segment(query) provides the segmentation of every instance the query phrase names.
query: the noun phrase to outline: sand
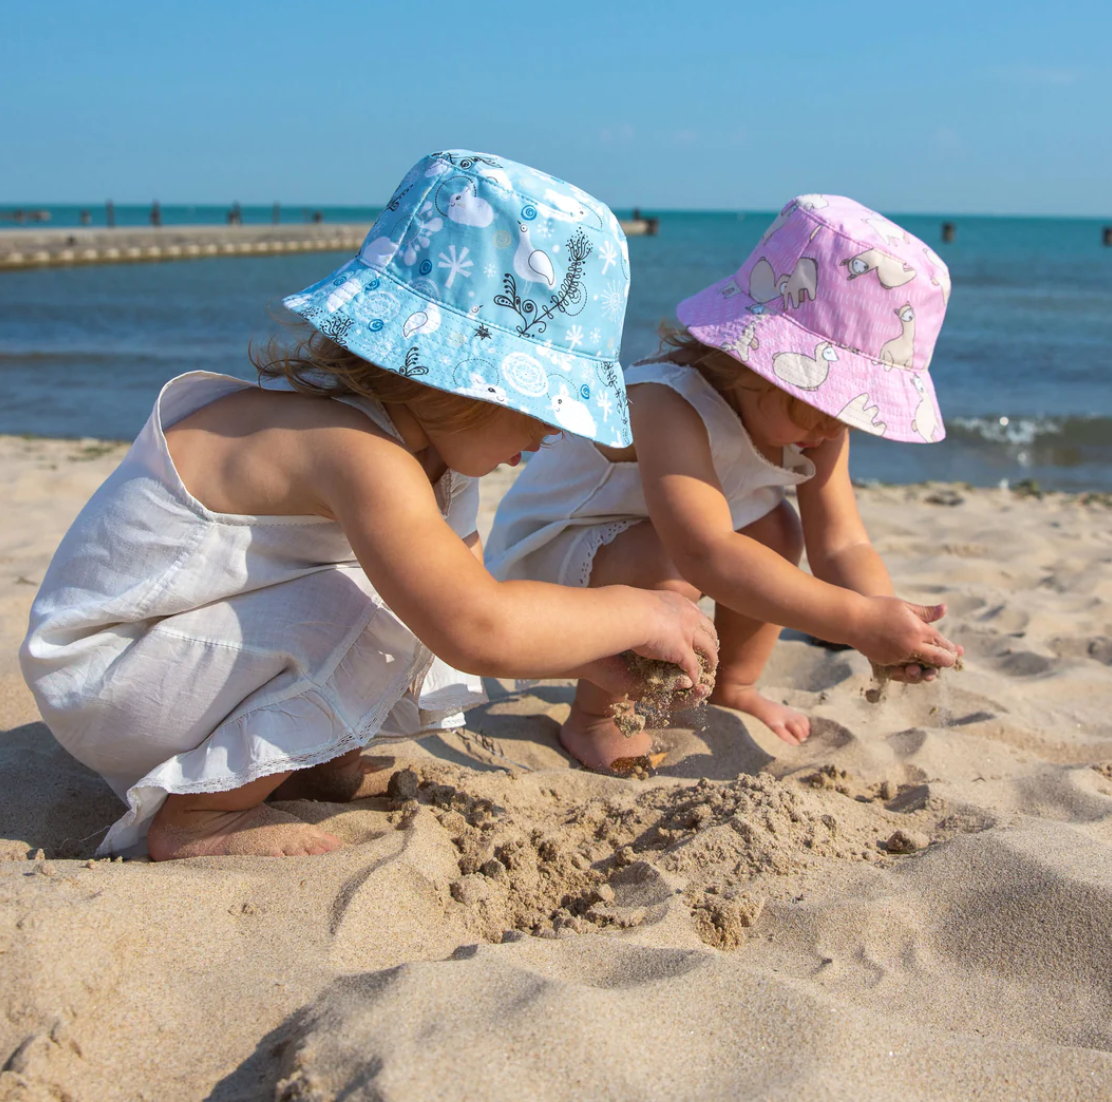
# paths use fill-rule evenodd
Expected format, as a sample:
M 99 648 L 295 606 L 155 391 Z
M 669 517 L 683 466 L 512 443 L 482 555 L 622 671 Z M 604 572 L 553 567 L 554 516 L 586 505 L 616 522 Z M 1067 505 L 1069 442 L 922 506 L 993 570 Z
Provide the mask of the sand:
M 663 761 L 645 780 L 604 777 L 573 767 L 555 737 L 572 698 L 570 685 L 490 683 L 491 703 L 470 713 L 466 731 L 388 747 L 398 768 L 387 795 L 349 805 L 289 802 L 281 806 L 336 833 L 348 846 L 324 858 L 94 862 L 93 849 L 120 809 L 108 787 L 54 745 L 19 677 L 15 656 L 33 594 L 60 534 L 122 453 L 96 444 L 0 438 L 0 731 L 0 966 L 0 1100 L 617 1099 L 1109 1099 L 1112 1090 L 1112 509 L 1098 500 L 952 487 L 873 487 L 860 491 L 863 515 L 904 596 L 925 603 L 949 601 L 945 631 L 966 646 L 965 670 L 927 686 L 888 685 L 880 704 L 866 701 L 873 673 L 862 655 L 826 650 L 785 633 L 763 679 L 768 691 L 813 716 L 813 738 L 790 748 L 756 721 L 714 706 L 683 714 L 656 738 Z M 512 473 L 498 471 L 484 491 L 484 526 Z

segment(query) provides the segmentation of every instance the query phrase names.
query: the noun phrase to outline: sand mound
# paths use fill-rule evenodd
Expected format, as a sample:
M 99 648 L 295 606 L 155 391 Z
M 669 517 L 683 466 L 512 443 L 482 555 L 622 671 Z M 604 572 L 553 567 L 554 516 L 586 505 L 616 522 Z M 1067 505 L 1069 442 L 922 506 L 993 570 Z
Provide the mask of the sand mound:
M 823 859 L 877 861 L 891 848 L 882 839 L 908 827 L 908 816 L 873 807 L 762 774 L 719 784 L 705 779 L 692 784 L 617 787 L 603 794 L 585 794 L 582 785 L 537 785 L 523 778 L 480 783 L 473 775 L 437 767 L 426 771 L 442 780 L 422 780 L 423 770 L 407 769 L 393 786 L 409 794 L 393 804 L 399 830 L 430 814 L 458 853 L 458 875 L 448 889 L 469 928 L 486 941 L 510 940 L 518 930 L 548 937 L 612 928 L 632 928 L 659 917 L 653 907 L 681 894 L 702 940 L 722 948 L 736 948 L 760 912 L 764 899 L 751 890 L 755 884 L 814 866 Z M 939 839 L 953 832 L 939 817 L 936 807 L 913 817 Z M 475 796 L 464 785 L 488 794 Z

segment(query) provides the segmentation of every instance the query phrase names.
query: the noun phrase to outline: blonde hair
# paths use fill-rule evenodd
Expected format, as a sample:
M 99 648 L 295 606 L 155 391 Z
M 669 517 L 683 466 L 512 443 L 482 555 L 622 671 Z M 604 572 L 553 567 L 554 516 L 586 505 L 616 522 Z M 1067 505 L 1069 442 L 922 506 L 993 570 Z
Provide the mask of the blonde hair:
M 288 322 L 278 318 L 287 332 L 273 335 L 259 351 L 249 344 L 248 356 L 262 378 L 285 379 L 297 391 L 319 397 L 332 397 L 349 394 L 375 399 L 384 405 L 405 404 L 425 423 L 443 432 L 458 432 L 483 426 L 502 408 L 496 404 L 443 391 L 381 367 L 364 359 L 332 340 L 303 320 Z M 517 415 L 531 420 L 526 414 Z
M 669 359 L 682 365 L 695 367 L 713 388 L 721 393 L 733 390 L 745 390 L 757 393 L 776 391 L 784 398 L 787 415 L 793 423 L 808 432 L 819 430 L 827 434 L 850 427 L 846 423 L 817 409 L 801 399 L 789 394 L 724 351 L 700 342 L 685 327 L 674 327 L 663 321 L 659 329 L 661 353 L 667 353 Z

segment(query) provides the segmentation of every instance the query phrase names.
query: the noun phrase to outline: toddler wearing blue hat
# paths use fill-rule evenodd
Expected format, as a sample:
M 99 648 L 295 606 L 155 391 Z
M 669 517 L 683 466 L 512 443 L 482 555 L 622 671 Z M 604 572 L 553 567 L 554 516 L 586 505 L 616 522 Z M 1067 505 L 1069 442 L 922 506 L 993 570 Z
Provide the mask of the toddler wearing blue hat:
M 618 586 L 582 590 L 526 581 L 497 582 L 484 568 L 477 532 L 478 477 L 539 449 L 546 435 L 564 430 L 613 447 L 629 444 L 628 410 L 617 357 L 628 288 L 628 260 L 623 234 L 608 207 L 561 180 L 502 158 L 450 150 L 425 157 L 404 178 L 355 259 L 284 303 L 304 320 L 297 339 L 256 359 L 264 386 L 198 370 L 169 381 L 134 446 L 63 537 L 34 604 L 20 660 L 45 720 L 63 747 L 106 779 L 128 807 L 101 845 L 100 853 L 147 851 L 154 860 L 218 854 L 310 855 L 337 849 L 338 838 L 264 802 L 270 797 L 352 799 L 384 791 L 384 772 L 360 752 L 375 736 L 459 727 L 462 709 L 484 700 L 480 677 L 588 677 L 619 692 L 633 688 L 621 651 L 679 664 L 700 698 L 698 652 L 716 661 L 714 625 L 683 596 Z

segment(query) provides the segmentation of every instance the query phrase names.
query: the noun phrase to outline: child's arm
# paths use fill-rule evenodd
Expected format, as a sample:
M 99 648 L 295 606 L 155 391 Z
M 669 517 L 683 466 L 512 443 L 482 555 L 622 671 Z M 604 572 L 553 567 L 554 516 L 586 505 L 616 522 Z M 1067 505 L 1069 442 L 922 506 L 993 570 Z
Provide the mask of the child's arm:
M 617 695 L 628 695 L 635 698 L 644 685 L 623 658 L 616 654 L 591 661 L 579 666 L 561 671 L 557 676 L 563 679 L 585 678 Z M 482 540 L 477 531 L 464 538 L 464 543 L 481 565 L 484 561 Z M 707 648 L 700 646 L 701 653 L 711 662 L 716 664 L 716 658 L 708 652 Z M 687 688 L 681 684 L 680 689 Z
M 859 512 L 849 472 L 850 437 L 847 432 L 807 452 L 817 469 L 814 477 L 799 486 L 797 493 L 809 565 L 813 574 L 820 579 L 867 596 L 891 596 L 894 592 L 888 572 L 880 556 L 871 543 Z M 891 668 L 889 676 L 894 680 L 914 682 L 933 679 L 936 673 L 932 669 L 923 670 L 917 662 Z M 931 610 L 931 622 L 944 614 L 944 605 Z
M 396 613 L 426 645 L 448 663 L 464 671 L 493 676 L 535 678 L 562 676 L 628 649 L 679 665 L 695 685 L 700 678 L 696 648 L 715 662 L 718 652 L 712 624 L 694 605 L 675 594 L 616 586 L 584 590 L 532 582 L 496 582 L 439 514 L 429 479 L 416 459 L 393 443 L 349 425 L 321 429 L 321 439 L 313 447 L 318 511 L 340 522 L 372 584 Z
M 869 596 L 892 596 L 894 591 L 886 567 L 870 541 L 859 512 L 849 472 L 849 431 L 807 452 L 816 469 L 815 476 L 798 487 L 797 494 L 809 566 L 814 576 L 832 584 Z
M 637 449 L 646 501 L 656 530 L 681 574 L 704 593 L 750 617 L 798 629 L 832 642 L 847 642 L 881 665 L 898 665 L 917 658 L 936 666 L 952 666 L 956 649 L 925 620 L 938 615 L 886 595 L 865 595 L 806 574 L 767 547 L 734 531 L 729 508 L 716 474 L 705 428 L 696 411 L 671 389 L 657 385 L 642 385 L 630 407 L 634 439 L 667 442 Z

